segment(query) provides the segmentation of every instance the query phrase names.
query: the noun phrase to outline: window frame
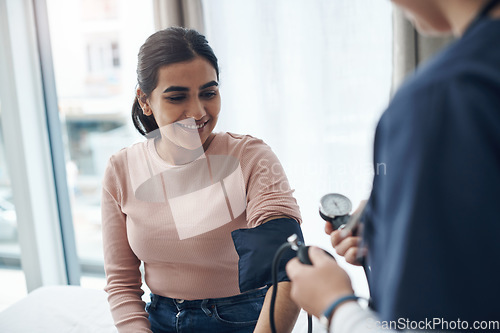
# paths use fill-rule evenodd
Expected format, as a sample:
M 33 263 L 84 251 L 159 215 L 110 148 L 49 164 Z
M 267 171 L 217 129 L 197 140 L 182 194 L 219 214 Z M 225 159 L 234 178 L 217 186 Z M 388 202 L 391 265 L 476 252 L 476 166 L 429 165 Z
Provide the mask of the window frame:
M 4 46 L 0 52 L 0 70 L 3 74 L 0 80 L 0 91 L 2 103 L 2 129 L 4 136 L 6 158 L 11 177 L 13 197 L 16 209 L 19 241 L 21 252 L 21 266 L 25 274 L 27 289 L 31 291 L 41 286 L 48 285 L 80 285 L 80 268 L 77 255 L 67 183 L 62 139 L 52 61 L 49 30 L 45 0 L 28 1 L 0 0 L 0 42 Z

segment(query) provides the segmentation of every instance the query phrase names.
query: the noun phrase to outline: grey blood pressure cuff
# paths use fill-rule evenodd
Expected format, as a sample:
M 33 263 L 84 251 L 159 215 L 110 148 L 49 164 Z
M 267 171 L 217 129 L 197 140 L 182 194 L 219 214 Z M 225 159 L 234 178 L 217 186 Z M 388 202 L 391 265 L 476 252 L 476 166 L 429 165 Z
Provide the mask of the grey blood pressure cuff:
M 303 243 L 303 236 L 299 223 L 293 219 L 287 218 L 279 218 L 267 222 L 254 228 L 235 230 L 231 233 L 235 248 L 239 256 L 238 268 L 239 272 L 239 284 L 240 292 L 244 292 L 272 284 L 272 265 L 275 254 L 282 244 L 287 243 L 287 238 L 293 234 L 297 234 L 299 240 Z M 278 274 L 278 282 L 283 281 L 289 281 L 285 269 L 286 263 L 291 259 L 296 256 L 296 251 L 289 249 L 284 252 L 279 263 Z

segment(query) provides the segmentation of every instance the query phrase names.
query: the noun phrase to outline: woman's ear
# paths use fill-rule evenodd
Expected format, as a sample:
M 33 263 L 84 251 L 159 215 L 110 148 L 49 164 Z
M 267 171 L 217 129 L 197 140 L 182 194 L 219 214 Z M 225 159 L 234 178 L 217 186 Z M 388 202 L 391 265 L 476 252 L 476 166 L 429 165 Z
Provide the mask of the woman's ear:
M 138 102 L 142 110 L 144 115 L 149 116 L 153 114 L 146 95 L 140 88 L 137 88 L 136 95 L 137 100 L 138 98 Z

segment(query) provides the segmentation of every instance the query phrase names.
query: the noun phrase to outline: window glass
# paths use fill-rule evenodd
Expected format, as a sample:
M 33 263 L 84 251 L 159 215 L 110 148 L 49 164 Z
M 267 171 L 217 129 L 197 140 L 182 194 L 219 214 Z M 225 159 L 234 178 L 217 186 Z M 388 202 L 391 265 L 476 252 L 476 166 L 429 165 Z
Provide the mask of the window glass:
M 0 311 L 1 311 L 23 297 L 27 294 L 24 272 L 20 268 L 20 248 L 18 240 L 18 236 L 16 212 L 12 197 L 12 189 L 6 157 L 5 148 L 5 144 L 2 127 L 2 106 L 0 100 L 0 281 L 3 281 L 0 285 Z
M 47 0 L 52 49 L 60 116 L 64 136 L 68 184 L 69 185 L 76 242 L 83 275 L 87 276 L 94 273 L 103 274 L 103 261 L 101 235 L 100 201 L 102 177 L 110 155 L 142 138 L 134 131 L 130 116 L 130 111 L 135 94 L 137 53 L 139 48 L 148 36 L 154 32 L 152 1 L 132 0 L 123 1 L 111 0 Z
M 280 0 L 272 1 L 262 0 L 244 1 L 222 0 L 204 0 L 203 4 L 207 26 L 206 35 L 220 61 L 222 106 L 218 130 L 252 135 L 263 139 L 276 152 L 284 167 L 301 209 L 304 222 L 302 226 L 306 242 L 331 249 L 329 239 L 323 230 L 324 223 L 317 212 L 320 196 L 330 192 L 342 193 L 350 198 L 354 207 L 369 196 L 373 176 L 372 149 L 375 126 L 390 96 L 392 56 L 392 8 L 390 2 L 377 0 Z

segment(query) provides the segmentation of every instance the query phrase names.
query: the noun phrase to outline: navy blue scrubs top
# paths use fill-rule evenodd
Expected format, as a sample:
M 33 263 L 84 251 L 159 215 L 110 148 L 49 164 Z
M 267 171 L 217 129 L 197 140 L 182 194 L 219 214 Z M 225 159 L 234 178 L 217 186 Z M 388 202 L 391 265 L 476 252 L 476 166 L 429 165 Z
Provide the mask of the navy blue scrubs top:
M 364 238 L 369 250 L 367 270 L 373 304 L 382 320 L 397 320 L 401 318 L 416 320 L 438 318 L 453 320 L 500 320 L 500 21 L 483 18 L 466 32 L 464 36 L 416 72 L 398 91 L 378 124 L 375 141 L 374 164 L 376 174 L 365 216 Z

